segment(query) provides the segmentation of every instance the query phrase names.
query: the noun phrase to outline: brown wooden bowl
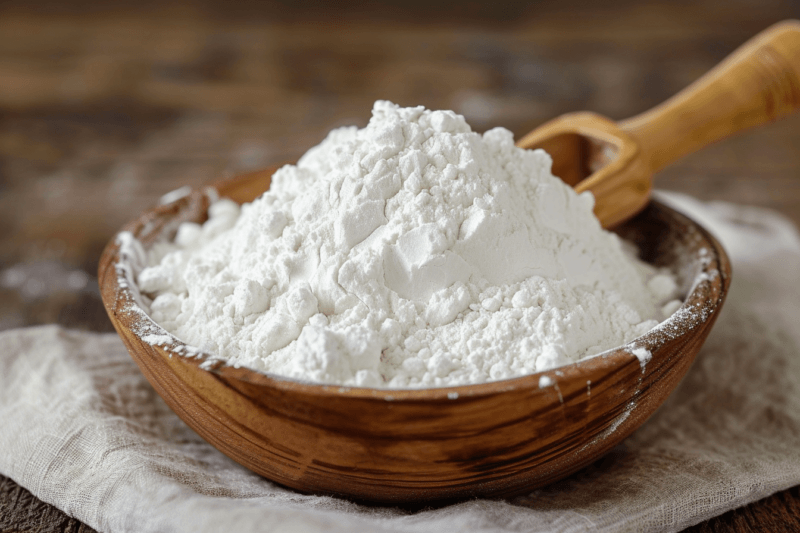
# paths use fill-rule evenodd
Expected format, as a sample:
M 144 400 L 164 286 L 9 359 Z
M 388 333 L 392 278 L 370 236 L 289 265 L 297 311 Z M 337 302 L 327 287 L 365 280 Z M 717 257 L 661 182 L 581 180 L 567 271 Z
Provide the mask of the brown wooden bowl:
M 626 345 L 572 365 L 532 375 L 483 384 L 433 389 L 399 390 L 356 388 L 312 384 L 225 365 L 208 354 L 187 355 L 186 345 L 157 326 L 136 303 L 136 290 L 126 283 L 120 266 L 120 247 L 116 239 L 107 245 L 98 267 L 102 297 L 111 320 L 143 374 L 172 409 L 203 438 L 237 462 L 270 479 L 303 492 L 334 494 L 377 502 L 415 502 L 479 496 L 512 496 L 558 480 L 598 459 L 640 426 L 662 403 L 686 373 L 718 315 L 731 281 L 729 260 L 719 243 L 698 224 L 658 202 L 652 202 L 642 213 L 617 231 L 640 246 L 643 259 L 658 265 L 668 265 L 681 275 L 685 303 L 674 315 L 653 330 Z M 208 203 L 205 193 L 196 190 L 189 196 L 149 210 L 124 227 L 145 244 L 174 229 L 178 220 L 203 221 Z M 242 203 L 253 200 L 269 187 L 271 169 L 214 184 L 219 193 Z M 168 336 L 160 347 L 143 342 L 142 331 Z M 653 358 L 644 365 L 631 353 L 636 347 L 648 350 Z M 549 376 L 554 385 L 540 387 L 540 377 Z

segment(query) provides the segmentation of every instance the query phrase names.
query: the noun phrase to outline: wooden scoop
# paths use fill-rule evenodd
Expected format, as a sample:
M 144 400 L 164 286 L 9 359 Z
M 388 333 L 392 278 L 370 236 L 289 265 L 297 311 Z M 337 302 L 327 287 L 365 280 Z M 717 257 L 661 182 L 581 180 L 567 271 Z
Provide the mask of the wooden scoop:
M 516 143 L 523 148 L 542 148 L 553 157 L 553 174 L 560 177 L 579 192 L 590 190 L 596 198 L 595 212 L 604 227 L 611 227 L 637 214 L 648 202 L 652 185 L 652 175 L 678 159 L 735 133 L 788 115 L 800 106 L 800 22 L 792 20 L 773 25 L 744 44 L 713 69 L 691 85 L 659 106 L 619 123 L 591 112 L 565 114 L 541 126 Z

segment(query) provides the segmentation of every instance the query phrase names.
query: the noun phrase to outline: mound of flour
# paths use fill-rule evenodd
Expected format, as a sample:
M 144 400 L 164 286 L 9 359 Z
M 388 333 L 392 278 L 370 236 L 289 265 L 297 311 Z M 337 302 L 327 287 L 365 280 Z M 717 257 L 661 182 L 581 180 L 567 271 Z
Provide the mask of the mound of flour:
M 485 382 L 553 368 L 628 342 L 656 325 L 674 306 L 675 280 L 636 260 L 617 236 L 602 229 L 592 212 L 593 196 L 579 195 L 550 173 L 551 158 L 544 152 L 516 148 L 510 131 L 498 127 L 481 135 L 473 132 L 462 117 L 452 112 L 399 107 L 379 100 L 367 128 L 338 128 L 297 162 L 275 172 L 270 189 L 254 202 L 241 206 L 222 198 L 211 205 L 207 223 L 182 223 L 173 241 L 157 243 L 147 253 L 147 265 L 135 280 L 148 298 L 151 318 L 180 339 L 239 366 L 317 382 L 374 387 L 430 387 Z

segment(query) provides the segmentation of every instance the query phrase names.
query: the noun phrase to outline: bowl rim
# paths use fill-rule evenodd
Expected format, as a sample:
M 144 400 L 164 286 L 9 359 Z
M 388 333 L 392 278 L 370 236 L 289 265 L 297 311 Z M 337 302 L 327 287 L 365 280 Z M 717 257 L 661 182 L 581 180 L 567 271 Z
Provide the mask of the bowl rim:
M 711 252 L 699 269 L 683 303 L 673 314 L 645 333 L 626 343 L 573 363 L 540 372 L 480 383 L 441 387 L 419 388 L 374 388 L 318 383 L 228 364 L 223 360 L 188 344 L 156 323 L 139 304 L 133 291 L 127 283 L 120 283 L 120 233 L 129 232 L 137 237 L 144 227 L 167 208 L 185 209 L 189 203 L 214 194 L 220 187 L 246 178 L 258 173 L 249 173 L 224 180 L 216 181 L 146 210 L 119 230 L 104 248 L 100 264 L 101 297 L 108 313 L 118 316 L 114 327 L 122 327 L 145 344 L 152 344 L 143 339 L 136 325 L 146 321 L 149 332 L 155 328 L 160 336 L 168 336 L 171 341 L 157 343 L 163 350 L 187 363 L 195 365 L 224 379 L 313 396 L 369 399 L 391 402 L 406 401 L 410 402 L 445 401 L 490 396 L 501 392 L 557 386 L 558 381 L 575 379 L 592 371 L 608 371 L 634 364 L 641 366 L 643 374 L 648 366 L 633 353 L 633 349 L 644 348 L 655 358 L 660 347 L 670 340 L 689 335 L 715 316 L 724 301 L 731 283 L 731 268 L 728 256 L 721 244 L 709 231 L 690 217 L 655 199 L 651 199 L 645 208 L 654 207 L 697 232 Z M 551 384 L 540 386 L 540 379 L 544 376 L 551 378 Z M 115 272 L 106 274 L 103 265 L 109 266 Z M 717 283 L 719 290 L 712 290 Z

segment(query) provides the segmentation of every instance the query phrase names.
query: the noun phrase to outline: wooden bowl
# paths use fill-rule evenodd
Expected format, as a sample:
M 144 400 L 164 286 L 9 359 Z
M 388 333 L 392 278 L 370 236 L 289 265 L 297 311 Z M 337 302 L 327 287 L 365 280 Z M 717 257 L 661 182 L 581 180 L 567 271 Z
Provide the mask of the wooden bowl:
M 116 239 L 106 246 L 98 268 L 102 297 L 111 320 L 143 374 L 172 409 L 203 438 L 237 462 L 274 481 L 304 492 L 332 494 L 384 503 L 415 502 L 481 496 L 511 496 L 558 480 L 598 459 L 640 426 L 668 396 L 685 374 L 718 316 L 730 283 L 730 263 L 720 244 L 697 223 L 654 201 L 641 214 L 617 231 L 640 246 L 645 261 L 673 267 L 681 276 L 686 302 L 670 319 L 627 345 L 575 364 L 532 375 L 484 384 L 433 389 L 399 390 L 357 388 L 311 384 L 224 365 L 206 354 L 187 355 L 186 345 L 154 324 L 136 303 L 137 295 L 121 274 L 119 245 Z M 181 199 L 149 210 L 124 228 L 146 244 L 166 232 L 174 231 L 178 220 L 203 221 L 208 202 L 204 193 L 198 190 Z M 271 169 L 214 184 L 219 193 L 242 203 L 253 200 L 269 187 Z M 167 335 L 159 347 L 142 341 L 142 331 Z M 648 350 L 653 358 L 644 364 L 632 352 Z M 551 378 L 553 385 L 540 387 L 541 376 Z

